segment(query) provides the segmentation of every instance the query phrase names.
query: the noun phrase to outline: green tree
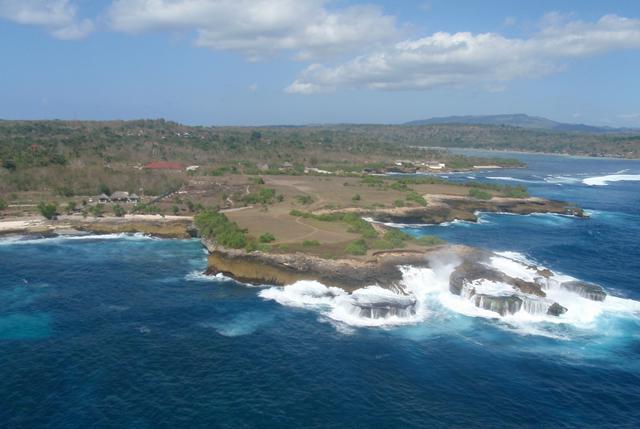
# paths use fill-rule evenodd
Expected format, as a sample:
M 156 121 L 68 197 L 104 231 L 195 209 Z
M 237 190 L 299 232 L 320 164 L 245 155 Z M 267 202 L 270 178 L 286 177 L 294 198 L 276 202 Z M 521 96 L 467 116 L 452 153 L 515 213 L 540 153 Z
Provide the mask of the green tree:
M 469 196 L 473 198 L 484 200 L 489 200 L 492 198 L 492 194 L 486 191 L 479 189 L 475 188 L 471 188 L 468 193 Z
M 69 201 L 66 206 L 65 210 L 67 213 L 71 213 L 76 209 L 76 205 L 77 206 L 75 201 Z
M 13 160 L 9 159 L 5 159 L 4 161 L 3 159 L 2 167 L 8 170 L 9 171 L 13 172 L 15 171 L 17 167 L 15 162 Z
M 8 206 L 7 202 L 4 199 L 0 198 L 0 210 L 3 210 L 7 208 Z
M 112 207 L 112 208 L 114 215 L 118 217 L 123 217 L 126 213 L 126 211 L 121 205 L 117 204 Z
M 352 255 L 364 255 L 366 254 L 368 249 L 366 241 L 363 239 L 359 239 L 348 244 L 345 248 L 345 252 Z
M 104 205 L 100 204 L 97 204 L 90 209 L 91 212 L 94 217 L 102 217 L 104 212 Z
M 259 241 L 262 243 L 269 243 L 275 241 L 276 239 L 274 235 L 268 232 L 266 232 L 259 237 Z
M 51 220 L 56 218 L 57 214 L 57 205 L 54 203 L 48 203 L 40 202 L 37 207 L 41 215 L 47 219 Z
M 98 188 L 98 192 L 100 193 L 104 193 L 106 195 L 111 195 L 111 191 L 109 187 L 105 184 L 100 184 Z

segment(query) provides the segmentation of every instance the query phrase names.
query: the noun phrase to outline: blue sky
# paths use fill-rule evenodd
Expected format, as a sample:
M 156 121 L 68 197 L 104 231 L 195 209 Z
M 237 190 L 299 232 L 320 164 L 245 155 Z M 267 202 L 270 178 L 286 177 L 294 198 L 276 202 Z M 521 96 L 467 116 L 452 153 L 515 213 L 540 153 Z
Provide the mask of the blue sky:
M 296 124 L 349 122 L 368 123 L 396 123 L 435 116 L 506 113 L 528 113 L 561 121 L 618 126 L 640 126 L 640 1 L 458 1 L 186 0 L 0 0 L 0 119 L 107 119 L 164 118 L 189 124 L 218 125 Z

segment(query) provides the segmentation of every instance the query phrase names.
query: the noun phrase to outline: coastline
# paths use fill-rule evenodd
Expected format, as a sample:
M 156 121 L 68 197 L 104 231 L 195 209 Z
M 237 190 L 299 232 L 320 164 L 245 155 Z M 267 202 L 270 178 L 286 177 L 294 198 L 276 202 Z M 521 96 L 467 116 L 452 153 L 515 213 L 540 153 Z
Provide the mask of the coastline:
M 423 147 L 429 149 L 436 149 L 449 150 L 455 153 L 458 151 L 485 152 L 492 153 L 513 154 L 536 155 L 556 156 L 568 158 L 573 158 L 587 160 L 619 160 L 640 161 L 640 157 L 637 158 L 631 157 L 602 156 L 573 154 L 553 152 L 516 150 L 488 149 L 468 147 Z M 413 146 L 417 148 L 422 146 Z
M 88 233 L 100 234 L 123 233 L 140 233 L 161 238 L 194 238 L 195 231 L 192 227 L 193 218 L 189 216 L 132 215 L 121 217 L 83 218 L 76 216 L 60 216 L 55 220 L 48 220 L 38 216 L 4 219 L 0 219 L 0 236 L 17 235 L 54 237 L 61 235 L 80 235 Z

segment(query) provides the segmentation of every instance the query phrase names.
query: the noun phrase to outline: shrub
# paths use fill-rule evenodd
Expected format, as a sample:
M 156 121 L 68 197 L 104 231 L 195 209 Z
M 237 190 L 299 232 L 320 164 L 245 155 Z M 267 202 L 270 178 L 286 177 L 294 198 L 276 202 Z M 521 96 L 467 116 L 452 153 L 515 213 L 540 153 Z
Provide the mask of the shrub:
M 424 207 L 428 206 L 427 205 L 427 202 L 422 196 L 417 193 L 412 191 L 407 194 L 406 199 L 408 201 L 412 201 Z
M 405 243 L 403 243 L 412 237 L 398 229 L 389 229 L 384 235 L 384 240 L 388 241 L 393 247 L 404 247 Z
M 367 176 L 361 179 L 361 183 L 365 184 L 372 187 L 377 186 L 382 186 L 384 185 L 384 181 L 381 177 L 373 176 Z
M 246 195 L 243 199 L 244 202 L 248 204 L 267 204 L 272 203 L 275 197 L 276 197 L 276 193 L 275 189 L 271 188 L 262 188 L 257 194 L 253 193 Z
M 303 242 L 303 246 L 306 247 L 320 246 L 320 242 L 317 240 L 304 240 Z
M 276 240 L 275 236 L 272 234 L 267 232 L 267 233 L 262 234 L 259 238 L 260 243 L 268 243 L 272 242 Z
M 348 231 L 360 234 L 365 238 L 371 239 L 373 238 L 377 238 L 378 234 L 371 224 L 363 219 L 359 216 L 353 213 L 347 213 L 342 216 L 343 221 L 350 225 Z
M 47 219 L 51 220 L 56 218 L 57 214 L 57 205 L 54 203 L 48 203 L 40 202 L 37 207 L 41 215 Z
M 257 250 L 263 252 L 269 252 L 271 248 L 272 247 L 268 244 L 264 243 L 259 243 L 257 246 Z
M 173 205 L 171 209 L 173 214 L 176 215 L 178 214 L 180 210 L 178 206 L 177 205 Z
M 528 191 L 525 187 L 521 186 L 517 186 L 513 187 L 505 187 L 502 193 L 505 197 L 518 198 L 525 198 L 529 196 Z
M 428 236 L 423 236 L 416 239 L 416 242 L 421 245 L 428 246 L 432 246 L 439 245 L 445 243 L 445 241 L 440 238 L 435 236 L 431 236 L 427 235 Z
M 76 206 L 77 206 L 75 201 L 69 201 L 66 206 L 65 209 L 66 212 L 69 213 L 73 212 L 76 208 Z
M 0 210 L 3 210 L 7 208 L 8 206 L 7 202 L 4 199 L 0 198 Z
M 200 211 L 195 217 L 195 224 L 203 237 L 214 240 L 219 244 L 223 246 L 237 249 L 244 248 L 247 244 L 246 230 L 239 228 L 237 224 L 231 221 L 223 214 L 211 209 Z
M 111 192 L 109 187 L 105 184 L 100 184 L 98 188 L 98 193 L 100 194 L 104 193 L 106 195 L 111 195 Z
M 138 203 L 134 207 L 133 206 L 132 213 L 153 214 L 162 214 L 162 213 L 161 209 L 154 205 L 151 205 L 142 203 Z
M 114 215 L 118 217 L 123 217 L 126 213 L 126 211 L 123 207 L 118 204 L 117 204 L 112 207 L 112 208 Z
M 16 169 L 16 164 L 13 160 L 9 159 L 5 159 L 4 161 L 3 159 L 2 167 L 8 170 L 9 171 L 14 172 Z
M 360 239 L 350 243 L 345 247 L 345 251 L 347 254 L 356 255 L 364 255 L 366 254 L 368 249 L 366 241 L 364 239 Z
M 397 207 L 403 207 L 405 206 L 405 202 L 402 200 L 399 199 L 394 201 L 394 206 Z
M 300 204 L 307 205 L 311 204 L 313 202 L 313 198 L 310 196 L 306 195 L 302 195 L 297 197 L 296 198 Z
M 406 183 L 400 181 L 396 181 L 389 186 L 390 188 L 399 191 L 406 191 L 409 189 Z
M 251 177 L 249 180 L 253 183 L 259 185 L 265 184 L 264 179 L 261 177 Z
M 492 198 L 492 194 L 486 191 L 476 188 L 471 188 L 468 193 L 469 196 L 473 198 L 484 200 L 489 200 Z
M 104 205 L 100 204 L 97 204 L 90 209 L 91 214 L 95 217 L 102 217 L 104 212 Z
M 361 198 L 360 194 L 357 194 L 352 197 L 352 201 L 356 202 L 361 200 Z

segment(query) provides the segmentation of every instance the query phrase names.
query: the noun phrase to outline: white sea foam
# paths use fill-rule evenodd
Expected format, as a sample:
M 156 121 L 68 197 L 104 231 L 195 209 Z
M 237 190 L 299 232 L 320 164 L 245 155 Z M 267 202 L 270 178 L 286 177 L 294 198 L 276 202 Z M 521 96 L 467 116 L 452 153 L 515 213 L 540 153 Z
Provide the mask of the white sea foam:
M 532 180 L 521 179 L 507 176 L 488 176 L 487 179 L 518 182 L 525 183 L 539 183 L 538 181 Z
M 0 245 L 28 244 L 47 243 L 55 243 L 67 241 L 105 240 L 154 240 L 158 238 L 138 233 L 133 234 L 129 233 L 113 233 L 111 234 L 90 234 L 68 235 L 62 235 L 51 237 L 35 237 L 22 235 L 20 236 L 11 236 L 0 239 Z
M 621 317 L 640 317 L 640 302 L 608 295 L 604 301 L 592 301 L 562 287 L 561 283 L 577 280 L 570 276 L 554 272 L 547 281 L 537 271 L 545 268 L 518 252 L 500 252 L 491 258 L 487 264 L 511 277 L 531 282 L 544 282 L 545 298 L 523 294 L 517 291 L 509 284 L 486 280 L 477 280 L 464 288 L 461 295 L 452 294 L 449 289 L 449 277 L 460 261 L 446 259 L 431 261 L 431 268 L 400 266 L 403 278 L 396 291 L 374 285 L 363 288 L 350 293 L 338 288 L 326 286 L 316 281 L 300 281 L 288 286 L 264 289 L 259 294 L 262 298 L 275 301 L 283 305 L 310 309 L 317 311 L 335 323 L 356 327 L 381 327 L 422 322 L 428 318 L 441 316 L 443 311 L 473 317 L 492 319 L 521 334 L 528 335 L 540 335 L 557 338 L 566 338 L 566 334 L 559 334 L 552 326 L 569 325 L 577 329 L 593 329 L 599 317 L 606 314 Z M 502 316 L 496 312 L 476 306 L 471 291 L 474 287 L 476 295 L 509 296 L 515 293 L 523 300 L 522 308 L 515 313 Z M 410 310 L 400 310 L 390 315 L 386 310 L 377 315 L 375 308 L 388 306 L 401 308 L 411 301 L 415 303 Z M 547 315 L 547 310 L 555 301 L 568 310 L 560 316 Z
M 597 176 L 589 177 L 582 180 L 583 183 L 590 186 L 607 186 L 610 182 L 627 181 L 640 181 L 640 174 L 610 174 L 612 175 Z
M 214 275 L 210 275 L 206 274 L 199 270 L 195 270 L 185 275 L 185 280 L 189 281 L 210 282 L 230 281 L 232 279 L 220 273 Z
M 581 179 L 576 177 L 560 176 L 549 176 L 544 179 L 544 182 L 552 184 L 562 185 L 565 184 L 573 184 L 578 183 L 582 180 Z

